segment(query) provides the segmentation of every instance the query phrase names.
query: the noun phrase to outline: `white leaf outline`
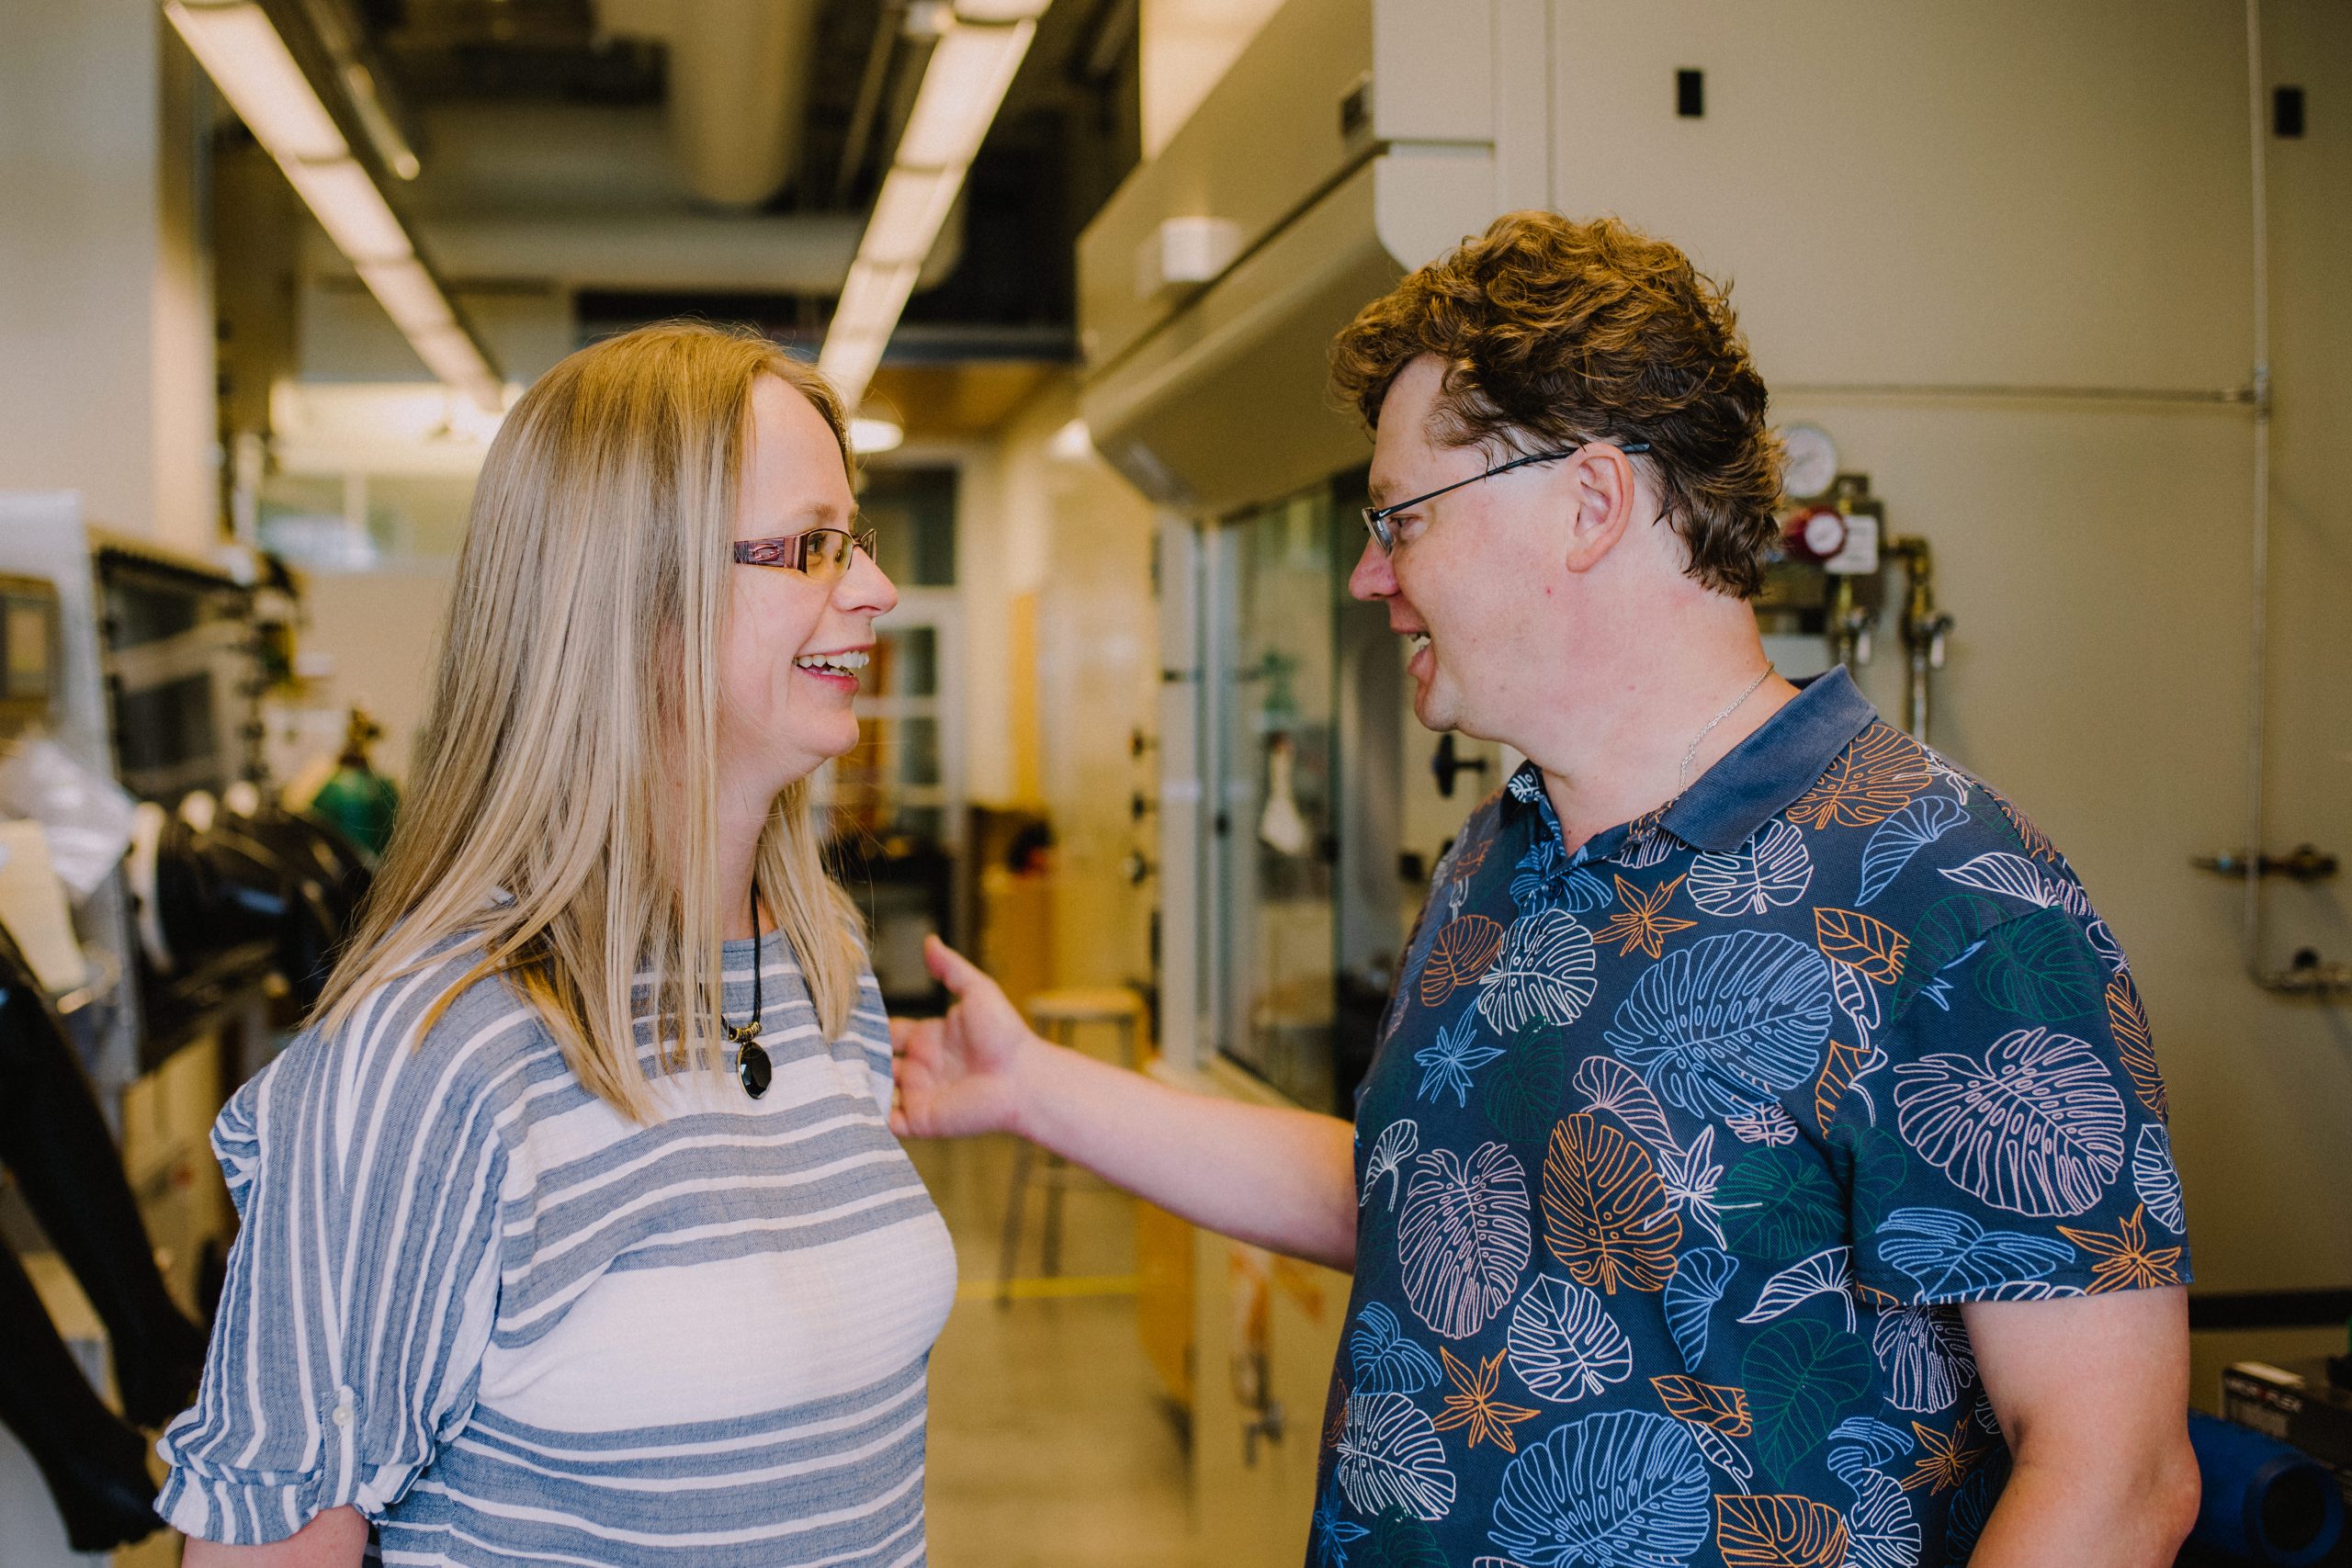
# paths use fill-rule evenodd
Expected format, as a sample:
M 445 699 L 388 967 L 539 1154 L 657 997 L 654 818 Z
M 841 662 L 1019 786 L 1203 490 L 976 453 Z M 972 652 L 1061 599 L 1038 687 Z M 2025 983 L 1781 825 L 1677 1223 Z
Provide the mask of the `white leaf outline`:
M 1713 1197 L 1724 1173 L 1724 1167 L 1713 1160 L 1713 1125 L 1703 1126 L 1686 1150 L 1661 1149 L 1654 1161 L 1664 1190 L 1667 1212 L 1685 1215 L 1705 1230 L 1720 1247 L 1727 1245 L 1717 1218 Z
M 1985 852 L 1957 866 L 1941 868 L 1939 874 L 1948 880 L 1976 891 L 2009 897 L 2037 908 L 2051 908 L 2055 901 L 2038 864 L 2026 856 L 2010 852 Z
M 1833 996 L 1838 1007 L 1853 1025 L 1858 1036 L 1855 1043 L 1865 1051 L 1872 1047 L 1874 1032 L 1882 1026 L 1883 1015 L 1875 986 L 1859 968 L 1843 960 L 1832 959 L 1828 961 Z
M 1604 1037 L 1666 1101 L 1709 1119 L 1746 1112 L 1809 1080 L 1819 1070 L 1834 1001 L 1826 960 L 1814 948 L 1780 932 L 1751 928 L 1702 939 L 1646 967 L 1617 1009 Z
M 2093 1209 L 2124 1168 L 2126 1111 L 2107 1064 L 2087 1042 L 2041 1026 L 2003 1035 L 1980 1057 L 1939 1052 L 1894 1066 L 1898 1129 L 1911 1148 L 1977 1201 L 2032 1218 L 2067 1217 Z
M 1459 1339 L 1476 1333 L 1504 1306 L 1532 1253 L 1532 1206 L 1523 1167 L 1504 1143 L 1480 1144 L 1466 1158 L 1439 1147 L 1419 1155 L 1397 1229 L 1397 1254 L 1408 1303 L 1423 1322 L 1444 1337 Z
M 1802 900 L 1813 878 L 1813 863 L 1802 832 L 1785 818 L 1775 817 L 1737 850 L 1722 853 L 1702 853 L 1694 859 L 1686 885 L 1694 904 L 1706 915 L 1727 918 L 1767 914 Z
M 1611 1112 L 1648 1148 L 1665 1191 L 1666 1212 L 1687 1215 L 1711 1235 L 1718 1247 L 1725 1245 L 1713 1200 L 1724 1168 L 1712 1158 L 1713 1126 L 1703 1126 L 1686 1151 L 1674 1137 L 1667 1117 L 1654 1092 L 1640 1076 L 1612 1057 L 1595 1055 L 1579 1063 L 1571 1083 L 1586 1098 L 1587 1111 Z
M 1778 1318 L 1815 1295 L 1834 1292 L 1843 1304 L 1849 1333 L 1857 1327 L 1851 1286 L 1851 1247 L 1841 1245 L 1825 1248 L 1773 1274 L 1766 1280 L 1751 1311 L 1736 1321 L 1749 1325 L 1763 1324 Z
M 1561 1425 L 1507 1463 L 1498 1488 L 1489 1539 L 1504 1551 L 1537 1568 L 1573 1564 L 1604 1568 L 1636 1568 L 1679 1563 L 1705 1541 L 1712 1529 L 1712 1487 L 1705 1461 L 1689 1426 L 1664 1416 L 1626 1409 L 1598 1413 Z
M 1855 1495 L 1855 1505 L 1848 1514 L 1848 1568 L 1917 1568 L 1922 1550 L 1922 1532 L 1908 1495 L 1893 1477 L 1876 1469 L 1863 1468 L 1843 1477 Z
M 2168 1131 L 2161 1123 L 2150 1122 L 2143 1126 L 2136 1141 L 2132 1166 L 2135 1190 L 2149 1216 L 2175 1235 L 2186 1234 L 2186 1216 L 2182 1186 L 2170 1147 Z
M 1403 1165 L 1419 1151 L 1419 1132 L 1416 1119 L 1405 1118 L 1393 1122 L 1382 1131 L 1367 1161 L 1363 1188 L 1359 1200 L 1360 1208 L 1367 1206 L 1381 1179 L 1391 1179 L 1388 1209 L 1393 1213 L 1403 1186 Z
M 1686 1423 L 1686 1428 L 1708 1461 L 1717 1466 L 1744 1491 L 1752 1483 L 1754 1468 L 1745 1454 L 1728 1435 L 1697 1423 Z
M 1857 906 L 1866 906 L 1887 888 L 1921 851 L 1969 818 L 1962 802 L 1942 795 L 1925 795 L 1901 808 L 1873 829 L 1860 857 Z
M 1513 1307 L 1505 1340 L 1510 1368 L 1537 1398 L 1552 1404 L 1568 1404 L 1599 1393 L 1630 1375 L 1634 1359 L 1631 1340 L 1608 1313 L 1599 1294 L 1564 1277 L 1539 1272 Z
M 1596 989 L 1596 956 L 1589 931 L 1562 909 L 1551 908 L 1522 916 L 1511 924 L 1494 964 L 1479 978 L 1478 1011 L 1502 1033 L 1519 1033 L 1536 1022 L 1565 1026 L 1574 1021 L 1590 1003 Z
M 1751 1112 L 1725 1117 L 1723 1122 L 1741 1143 L 1780 1148 L 1794 1143 L 1801 1134 L 1801 1128 L 1780 1102 L 1775 1100 L 1761 1104 Z
M 1872 1350 L 1887 1381 L 1889 1402 L 1899 1410 L 1925 1414 L 1946 1410 L 1978 1376 L 1973 1348 L 1956 1308 L 1914 1305 L 1881 1314 L 1872 1337 Z
M 1636 1071 L 1614 1058 L 1604 1055 L 1591 1055 L 1580 1061 L 1572 1077 L 1572 1086 L 1585 1097 L 1587 1111 L 1610 1112 L 1656 1151 L 1679 1149 L 1667 1117 L 1653 1090 Z
M 1375 1517 L 1389 1507 L 1400 1507 L 1423 1520 L 1442 1519 L 1452 1507 L 1457 1490 L 1456 1479 L 1446 1465 L 1442 1442 L 1429 1416 L 1402 1393 L 1355 1394 L 1349 1399 L 1340 1438 L 1335 1449 L 1333 1474 L 1355 1511 Z

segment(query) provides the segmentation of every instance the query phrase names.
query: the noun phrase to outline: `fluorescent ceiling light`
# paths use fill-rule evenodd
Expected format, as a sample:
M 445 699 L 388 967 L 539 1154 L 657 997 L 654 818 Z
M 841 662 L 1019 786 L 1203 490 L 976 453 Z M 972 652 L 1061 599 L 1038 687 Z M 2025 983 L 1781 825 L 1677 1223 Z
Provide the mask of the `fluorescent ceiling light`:
M 883 263 L 921 263 L 928 256 L 963 185 L 964 169 L 922 169 L 894 167 L 888 173 L 859 248 L 859 259 Z
M 998 23 L 1035 19 L 1048 8 L 1049 0 L 956 0 L 954 10 L 959 18 L 967 22 Z
M 416 254 L 413 240 L 368 169 L 356 160 L 328 110 L 263 7 L 253 0 L 165 0 L 164 13 L 230 104 L 277 163 L 339 251 L 357 265 L 361 277 L 435 376 L 491 416 L 503 412 L 505 394 L 496 374 Z M 375 99 L 374 84 L 361 72 L 346 84 L 372 133 L 390 133 L 389 157 L 403 178 L 413 175 L 415 159 Z
M 421 357 L 440 379 L 469 396 L 488 413 L 503 409 L 503 389 L 471 337 L 462 328 L 453 324 L 412 333 L 410 342 Z
M 287 176 L 340 251 L 354 262 L 392 262 L 413 255 L 413 246 L 407 232 L 365 169 L 356 161 L 348 158 L 324 163 L 284 163 Z
M 895 323 L 911 292 L 920 268 L 917 261 L 881 265 L 861 258 L 853 265 L 833 318 L 838 324 L 871 326 L 886 334 Z
M 164 12 L 238 115 L 263 145 L 281 160 L 331 160 L 347 156 L 348 148 L 334 123 L 265 12 L 250 0 L 215 5 L 168 0 Z
M 847 398 L 861 397 L 878 367 L 888 340 L 889 328 L 847 334 L 837 329 L 829 333 L 820 355 L 820 368 Z
M 390 263 L 359 263 L 356 269 L 362 280 L 405 335 L 456 324 L 451 306 L 421 261 L 413 256 Z
M 860 455 L 873 455 L 890 451 L 900 446 L 904 438 L 903 428 L 897 423 L 883 418 L 859 417 L 851 421 L 851 436 L 853 451 Z
M 914 104 L 825 340 L 819 363 L 845 398 L 854 404 L 872 376 L 974 159 L 1035 36 L 1035 17 L 1048 0 L 968 0 L 938 39 L 924 68 Z
M 933 51 L 894 160 L 897 165 L 917 168 L 960 168 L 971 163 L 1034 37 L 1035 22 L 1023 20 L 1009 26 L 956 26 L 943 36 Z

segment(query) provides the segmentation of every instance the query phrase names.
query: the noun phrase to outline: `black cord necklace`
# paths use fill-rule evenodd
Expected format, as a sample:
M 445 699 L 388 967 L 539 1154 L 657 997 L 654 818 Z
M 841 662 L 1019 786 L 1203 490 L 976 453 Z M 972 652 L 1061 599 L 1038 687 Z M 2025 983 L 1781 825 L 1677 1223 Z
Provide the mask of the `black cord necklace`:
M 735 1074 L 748 1095 L 754 1100 L 763 1097 L 771 1085 L 773 1075 L 772 1063 L 764 1048 L 756 1043 L 762 1029 L 763 1007 L 758 897 L 755 878 L 751 890 L 751 912 L 754 949 L 752 958 L 752 1003 L 751 1018 L 743 1024 L 726 1027 L 722 1010 L 721 1021 L 729 1041 L 735 1046 Z

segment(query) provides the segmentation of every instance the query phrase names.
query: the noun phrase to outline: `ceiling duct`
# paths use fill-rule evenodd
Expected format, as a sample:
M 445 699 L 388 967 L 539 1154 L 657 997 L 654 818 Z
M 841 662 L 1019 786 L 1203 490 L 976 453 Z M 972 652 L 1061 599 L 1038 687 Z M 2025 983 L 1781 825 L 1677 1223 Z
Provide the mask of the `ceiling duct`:
M 518 102 L 439 105 L 422 116 L 431 154 L 410 193 L 417 224 L 447 275 L 465 282 L 544 280 L 574 289 L 828 295 L 840 291 L 858 244 L 864 220 L 854 215 L 712 212 L 690 187 L 671 151 L 662 109 Z M 961 225 L 952 220 L 922 269 L 925 287 L 947 276 L 961 254 Z
M 701 203 L 741 209 L 759 208 L 780 191 L 799 167 L 815 33 L 821 0 L 595 0 L 599 34 L 653 39 L 667 47 L 667 114 L 670 148 L 688 188 Z

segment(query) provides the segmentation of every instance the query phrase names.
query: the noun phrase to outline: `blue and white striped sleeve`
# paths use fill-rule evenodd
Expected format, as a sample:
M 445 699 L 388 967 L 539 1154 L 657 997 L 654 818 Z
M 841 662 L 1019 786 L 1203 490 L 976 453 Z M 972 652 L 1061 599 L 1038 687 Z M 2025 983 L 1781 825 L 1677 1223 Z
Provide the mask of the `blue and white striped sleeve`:
M 214 1145 L 243 1216 L 198 1398 L 165 1431 L 157 1449 L 172 1468 L 156 1509 L 178 1530 L 219 1542 L 254 1546 L 287 1538 L 322 1512 L 347 1505 L 372 1517 L 397 1501 L 469 1415 L 497 1305 L 501 1194 L 507 1174 L 499 1112 L 513 1098 L 512 1054 L 491 1048 L 531 1018 L 501 985 L 475 986 L 447 1010 L 420 1044 L 415 1034 L 431 1001 L 436 976 L 431 969 L 374 997 L 336 1038 L 307 1033 L 236 1095 L 214 1128 Z

